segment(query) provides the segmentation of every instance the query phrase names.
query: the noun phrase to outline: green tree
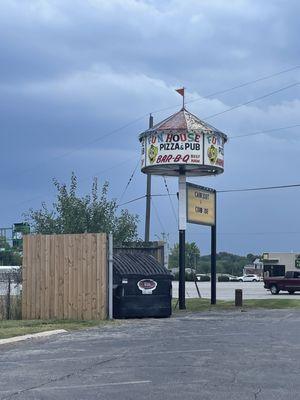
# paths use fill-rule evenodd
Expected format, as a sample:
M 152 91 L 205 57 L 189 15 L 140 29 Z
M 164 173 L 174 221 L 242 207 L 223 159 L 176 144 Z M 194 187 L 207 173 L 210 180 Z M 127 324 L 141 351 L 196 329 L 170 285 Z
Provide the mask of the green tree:
M 42 203 L 41 209 L 37 210 L 30 209 L 28 213 L 25 215 L 27 220 L 30 224 L 34 233 L 47 234 L 53 234 L 92 233 L 103 232 L 107 233 L 112 232 L 114 236 L 114 243 L 119 244 L 125 241 L 133 241 L 137 239 L 137 230 L 138 216 L 130 214 L 127 210 L 122 210 L 118 214 L 118 206 L 115 200 L 110 200 L 107 198 L 108 190 L 108 182 L 104 183 L 99 194 L 97 179 L 94 179 L 92 187 L 91 194 L 81 197 L 77 195 L 77 179 L 74 173 L 72 173 L 69 189 L 66 184 L 62 184 L 54 179 L 54 184 L 57 190 L 57 199 L 52 205 L 52 210 L 48 209 L 45 203 Z
M 200 256 L 200 251 L 198 247 L 195 242 L 188 243 L 188 241 L 185 246 L 185 260 L 186 268 L 197 269 L 197 266 L 199 262 Z M 171 248 L 169 258 L 169 268 L 177 268 L 178 266 L 179 254 L 179 244 L 177 243 Z
M 219 252 L 217 255 L 217 272 L 219 273 L 237 275 L 241 275 L 243 270 L 244 266 L 252 262 L 256 258 L 260 257 L 252 254 L 248 254 L 247 256 L 241 256 L 226 252 Z M 202 273 L 209 273 L 211 268 L 210 261 L 210 255 L 204 255 L 206 256 L 201 256 L 197 267 L 197 272 Z
M 22 264 L 22 260 L 21 256 L 19 252 L 14 250 L 7 241 L 5 237 L 4 236 L 0 236 L 0 265 L 4 265 L 8 266 L 15 265 L 19 266 Z

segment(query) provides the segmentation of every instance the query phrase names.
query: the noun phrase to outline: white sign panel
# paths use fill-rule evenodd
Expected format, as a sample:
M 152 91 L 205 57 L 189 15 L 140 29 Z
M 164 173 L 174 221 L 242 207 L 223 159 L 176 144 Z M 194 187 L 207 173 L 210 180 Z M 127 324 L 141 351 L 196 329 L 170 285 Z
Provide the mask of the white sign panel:
M 148 166 L 172 164 L 188 164 L 199 165 L 203 164 L 203 133 L 172 131 L 172 133 L 164 132 L 155 132 L 142 140 L 142 168 Z
M 146 139 L 144 136 L 141 141 L 141 168 L 143 169 L 146 165 Z
M 204 164 L 206 165 L 219 167 L 223 169 L 224 167 L 224 139 L 222 136 L 213 134 L 206 134 L 204 137 Z

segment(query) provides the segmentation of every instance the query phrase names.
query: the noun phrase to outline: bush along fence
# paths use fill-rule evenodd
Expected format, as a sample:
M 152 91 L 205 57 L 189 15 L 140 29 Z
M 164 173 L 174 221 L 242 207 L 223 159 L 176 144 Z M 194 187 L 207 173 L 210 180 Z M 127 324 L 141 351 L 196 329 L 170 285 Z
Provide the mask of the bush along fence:
M 2 267 L 0 270 L 0 320 L 18 319 L 22 319 L 22 315 L 21 308 L 22 310 L 21 289 L 21 269 L 19 268 Z

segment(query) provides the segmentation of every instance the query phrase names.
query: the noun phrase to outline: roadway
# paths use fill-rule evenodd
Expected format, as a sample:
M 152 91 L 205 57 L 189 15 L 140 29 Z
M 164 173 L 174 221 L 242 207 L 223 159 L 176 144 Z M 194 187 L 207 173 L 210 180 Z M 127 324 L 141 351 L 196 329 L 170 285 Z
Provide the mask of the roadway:
M 254 299 L 281 298 L 300 298 L 300 291 L 291 296 L 286 292 L 281 292 L 276 296 L 271 295 L 270 291 L 266 290 L 263 286 L 263 282 L 217 282 L 217 299 L 222 300 L 234 300 L 235 294 L 235 289 L 243 289 L 243 299 Z M 194 298 L 199 297 L 194 282 L 186 282 L 186 298 Z M 202 298 L 210 298 L 210 282 L 197 282 Z M 173 281 L 173 297 L 178 297 L 178 281 Z

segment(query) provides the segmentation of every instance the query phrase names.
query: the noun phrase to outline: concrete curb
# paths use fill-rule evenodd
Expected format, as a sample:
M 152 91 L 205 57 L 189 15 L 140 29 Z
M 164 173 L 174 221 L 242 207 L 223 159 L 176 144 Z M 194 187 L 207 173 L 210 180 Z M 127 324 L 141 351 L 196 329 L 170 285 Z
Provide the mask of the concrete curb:
M 62 329 L 57 329 L 59 330 L 54 330 L 41 332 L 33 334 L 28 334 L 5 339 L 0 339 L 0 345 L 6 344 L 13 343 L 26 340 L 35 338 L 46 337 L 67 332 L 66 330 Z

